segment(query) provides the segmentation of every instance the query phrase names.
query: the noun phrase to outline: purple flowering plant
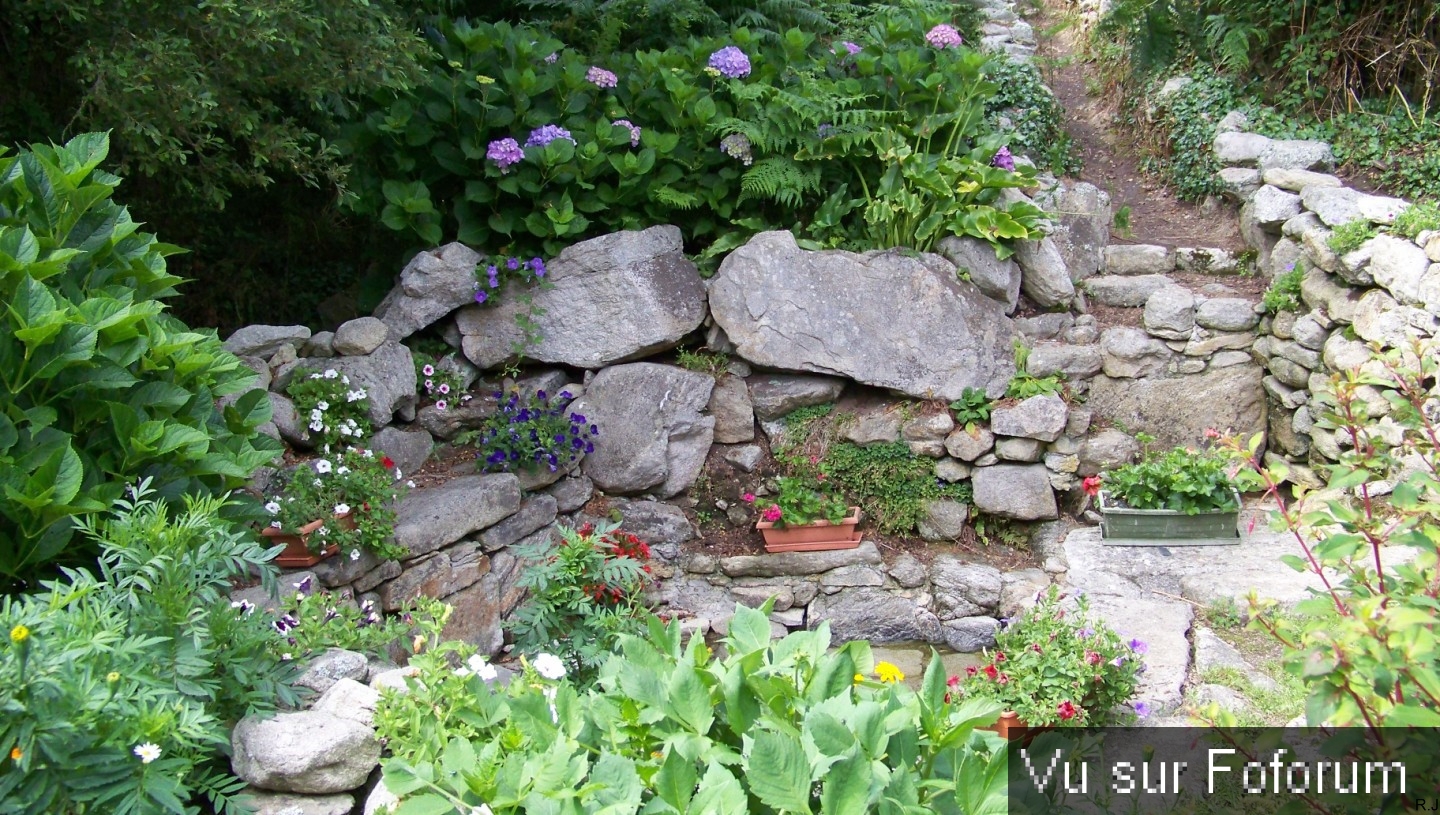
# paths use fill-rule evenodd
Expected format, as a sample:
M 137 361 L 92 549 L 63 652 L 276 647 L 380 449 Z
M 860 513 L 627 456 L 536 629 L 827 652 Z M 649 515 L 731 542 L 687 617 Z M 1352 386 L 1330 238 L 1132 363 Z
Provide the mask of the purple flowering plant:
M 1147 647 L 1138 639 L 1124 638 L 1089 610 L 1089 601 L 1082 593 L 1066 594 L 1053 586 L 1037 595 L 1035 605 L 1015 617 L 1003 621 L 986 664 L 969 668 L 962 675 L 951 678 L 951 701 L 958 704 L 970 699 L 990 699 L 1017 713 L 1028 726 L 1119 726 L 1148 715 L 1146 703 L 1133 700 Z
M 958 48 L 963 44 L 963 38 L 955 28 L 947 24 L 938 24 L 929 30 L 924 37 L 927 44 L 935 49 Z
M 474 441 L 478 447 L 477 466 L 482 472 L 510 472 L 518 470 L 547 470 L 551 472 L 566 469 L 594 450 L 594 439 L 599 438 L 599 429 L 593 419 L 570 409 L 571 392 L 563 390 L 553 395 L 543 389 L 523 398 L 518 391 L 498 391 L 491 395 L 498 401 L 498 410 L 475 431 L 462 437 L 463 442 Z
M 722 48 L 711 54 L 707 63 L 707 68 L 726 78 L 735 79 L 743 78 L 749 75 L 752 69 L 750 60 L 746 53 L 736 46 L 730 45 Z
M 591 66 L 586 73 L 586 80 L 599 88 L 606 89 L 612 89 L 616 87 L 618 83 L 618 78 L 616 74 L 608 70 L 595 66 Z
M 464 381 L 460 372 L 460 365 L 453 352 L 439 356 L 429 354 L 422 351 L 412 351 L 417 377 L 417 396 L 435 406 L 438 410 L 443 411 L 463 400 L 469 400 L 469 395 L 464 393 Z
M 451 613 L 449 607 L 438 599 L 421 596 L 412 601 L 399 613 L 385 615 L 373 600 L 367 599 L 357 605 L 352 598 L 327 591 L 312 576 L 308 575 L 299 581 L 281 582 L 281 605 L 272 614 L 271 626 L 280 637 L 275 646 L 283 658 L 302 660 L 306 657 L 323 653 L 328 648 L 338 648 L 363 653 L 378 659 L 389 659 L 391 647 L 399 647 L 412 654 L 415 634 L 430 636 L 439 633 Z M 237 603 L 231 603 L 245 613 L 251 613 Z

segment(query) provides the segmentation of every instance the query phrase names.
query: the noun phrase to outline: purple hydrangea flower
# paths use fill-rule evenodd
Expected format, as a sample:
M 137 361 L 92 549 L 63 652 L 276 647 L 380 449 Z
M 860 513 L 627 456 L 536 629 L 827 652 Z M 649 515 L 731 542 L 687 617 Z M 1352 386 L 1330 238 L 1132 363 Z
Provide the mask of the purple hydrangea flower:
M 990 166 L 1012 172 L 1015 170 L 1015 163 L 1014 158 L 1007 146 L 1002 146 L 992 158 Z
M 574 140 L 569 131 L 556 125 L 546 125 L 532 130 L 525 144 L 526 147 L 535 146 L 545 146 L 557 139 L 563 139 L 570 140 L 573 144 Z
M 841 46 L 852 56 L 863 50 L 861 46 L 851 41 L 845 41 L 841 43 Z
M 958 47 L 963 43 L 963 39 L 957 30 L 948 24 L 939 24 L 932 28 L 925 36 L 925 40 L 932 48 L 941 49 L 953 47 Z
M 613 126 L 621 126 L 625 127 L 630 131 L 631 143 L 632 147 L 638 147 L 640 142 L 641 128 L 635 125 L 630 121 L 626 119 L 618 119 L 611 122 Z
M 586 80 L 600 88 L 613 88 L 617 86 L 618 82 L 618 78 L 615 73 L 596 66 L 591 66 L 586 73 Z
M 722 75 L 728 78 L 734 79 L 748 76 L 751 71 L 751 64 L 749 58 L 741 49 L 733 45 L 724 47 L 711 55 L 708 62 L 708 67 L 715 69 Z
M 487 159 L 495 163 L 502 172 L 506 171 L 508 167 L 521 161 L 524 157 L 523 151 L 514 138 L 505 138 L 489 142 L 487 153 Z
M 753 157 L 751 153 L 751 143 L 746 135 L 742 133 L 735 133 L 723 138 L 720 145 L 721 151 L 727 155 L 740 160 L 747 166 L 753 164 Z
M 554 64 L 558 59 L 558 52 L 552 52 L 544 58 L 544 62 L 548 64 Z

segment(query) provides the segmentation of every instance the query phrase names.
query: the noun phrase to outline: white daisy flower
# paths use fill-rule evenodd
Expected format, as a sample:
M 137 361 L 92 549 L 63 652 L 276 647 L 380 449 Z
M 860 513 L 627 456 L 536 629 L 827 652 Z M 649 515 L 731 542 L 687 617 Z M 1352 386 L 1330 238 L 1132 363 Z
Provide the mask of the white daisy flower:
M 139 757 L 143 764 L 148 764 L 159 758 L 163 750 L 156 744 L 147 742 L 136 746 L 133 751 L 135 755 Z

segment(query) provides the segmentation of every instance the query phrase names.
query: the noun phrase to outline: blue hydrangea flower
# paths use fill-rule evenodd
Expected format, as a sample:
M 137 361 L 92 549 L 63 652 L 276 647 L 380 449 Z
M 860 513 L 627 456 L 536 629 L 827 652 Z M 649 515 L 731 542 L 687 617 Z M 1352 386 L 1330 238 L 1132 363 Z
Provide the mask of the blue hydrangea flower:
M 738 47 L 731 45 L 718 50 L 711 55 L 708 62 L 708 67 L 715 69 L 723 76 L 733 79 L 741 78 L 749 75 L 751 71 L 751 64 L 747 55 Z
M 545 146 L 557 139 L 565 139 L 575 143 L 569 131 L 556 125 L 547 124 L 533 130 L 527 139 L 525 146 Z

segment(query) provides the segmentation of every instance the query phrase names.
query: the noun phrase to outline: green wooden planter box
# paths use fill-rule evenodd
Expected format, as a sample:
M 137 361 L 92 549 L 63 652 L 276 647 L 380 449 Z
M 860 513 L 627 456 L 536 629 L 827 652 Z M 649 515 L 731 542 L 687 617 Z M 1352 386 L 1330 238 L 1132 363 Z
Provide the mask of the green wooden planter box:
M 1142 510 L 1119 507 L 1109 502 L 1107 492 L 1101 491 L 1099 498 L 1099 507 L 1102 518 L 1102 537 L 1107 540 L 1187 540 L 1196 543 L 1238 543 L 1240 537 L 1238 525 L 1240 498 L 1235 492 L 1236 509 L 1206 511 L 1192 515 L 1170 510 Z

